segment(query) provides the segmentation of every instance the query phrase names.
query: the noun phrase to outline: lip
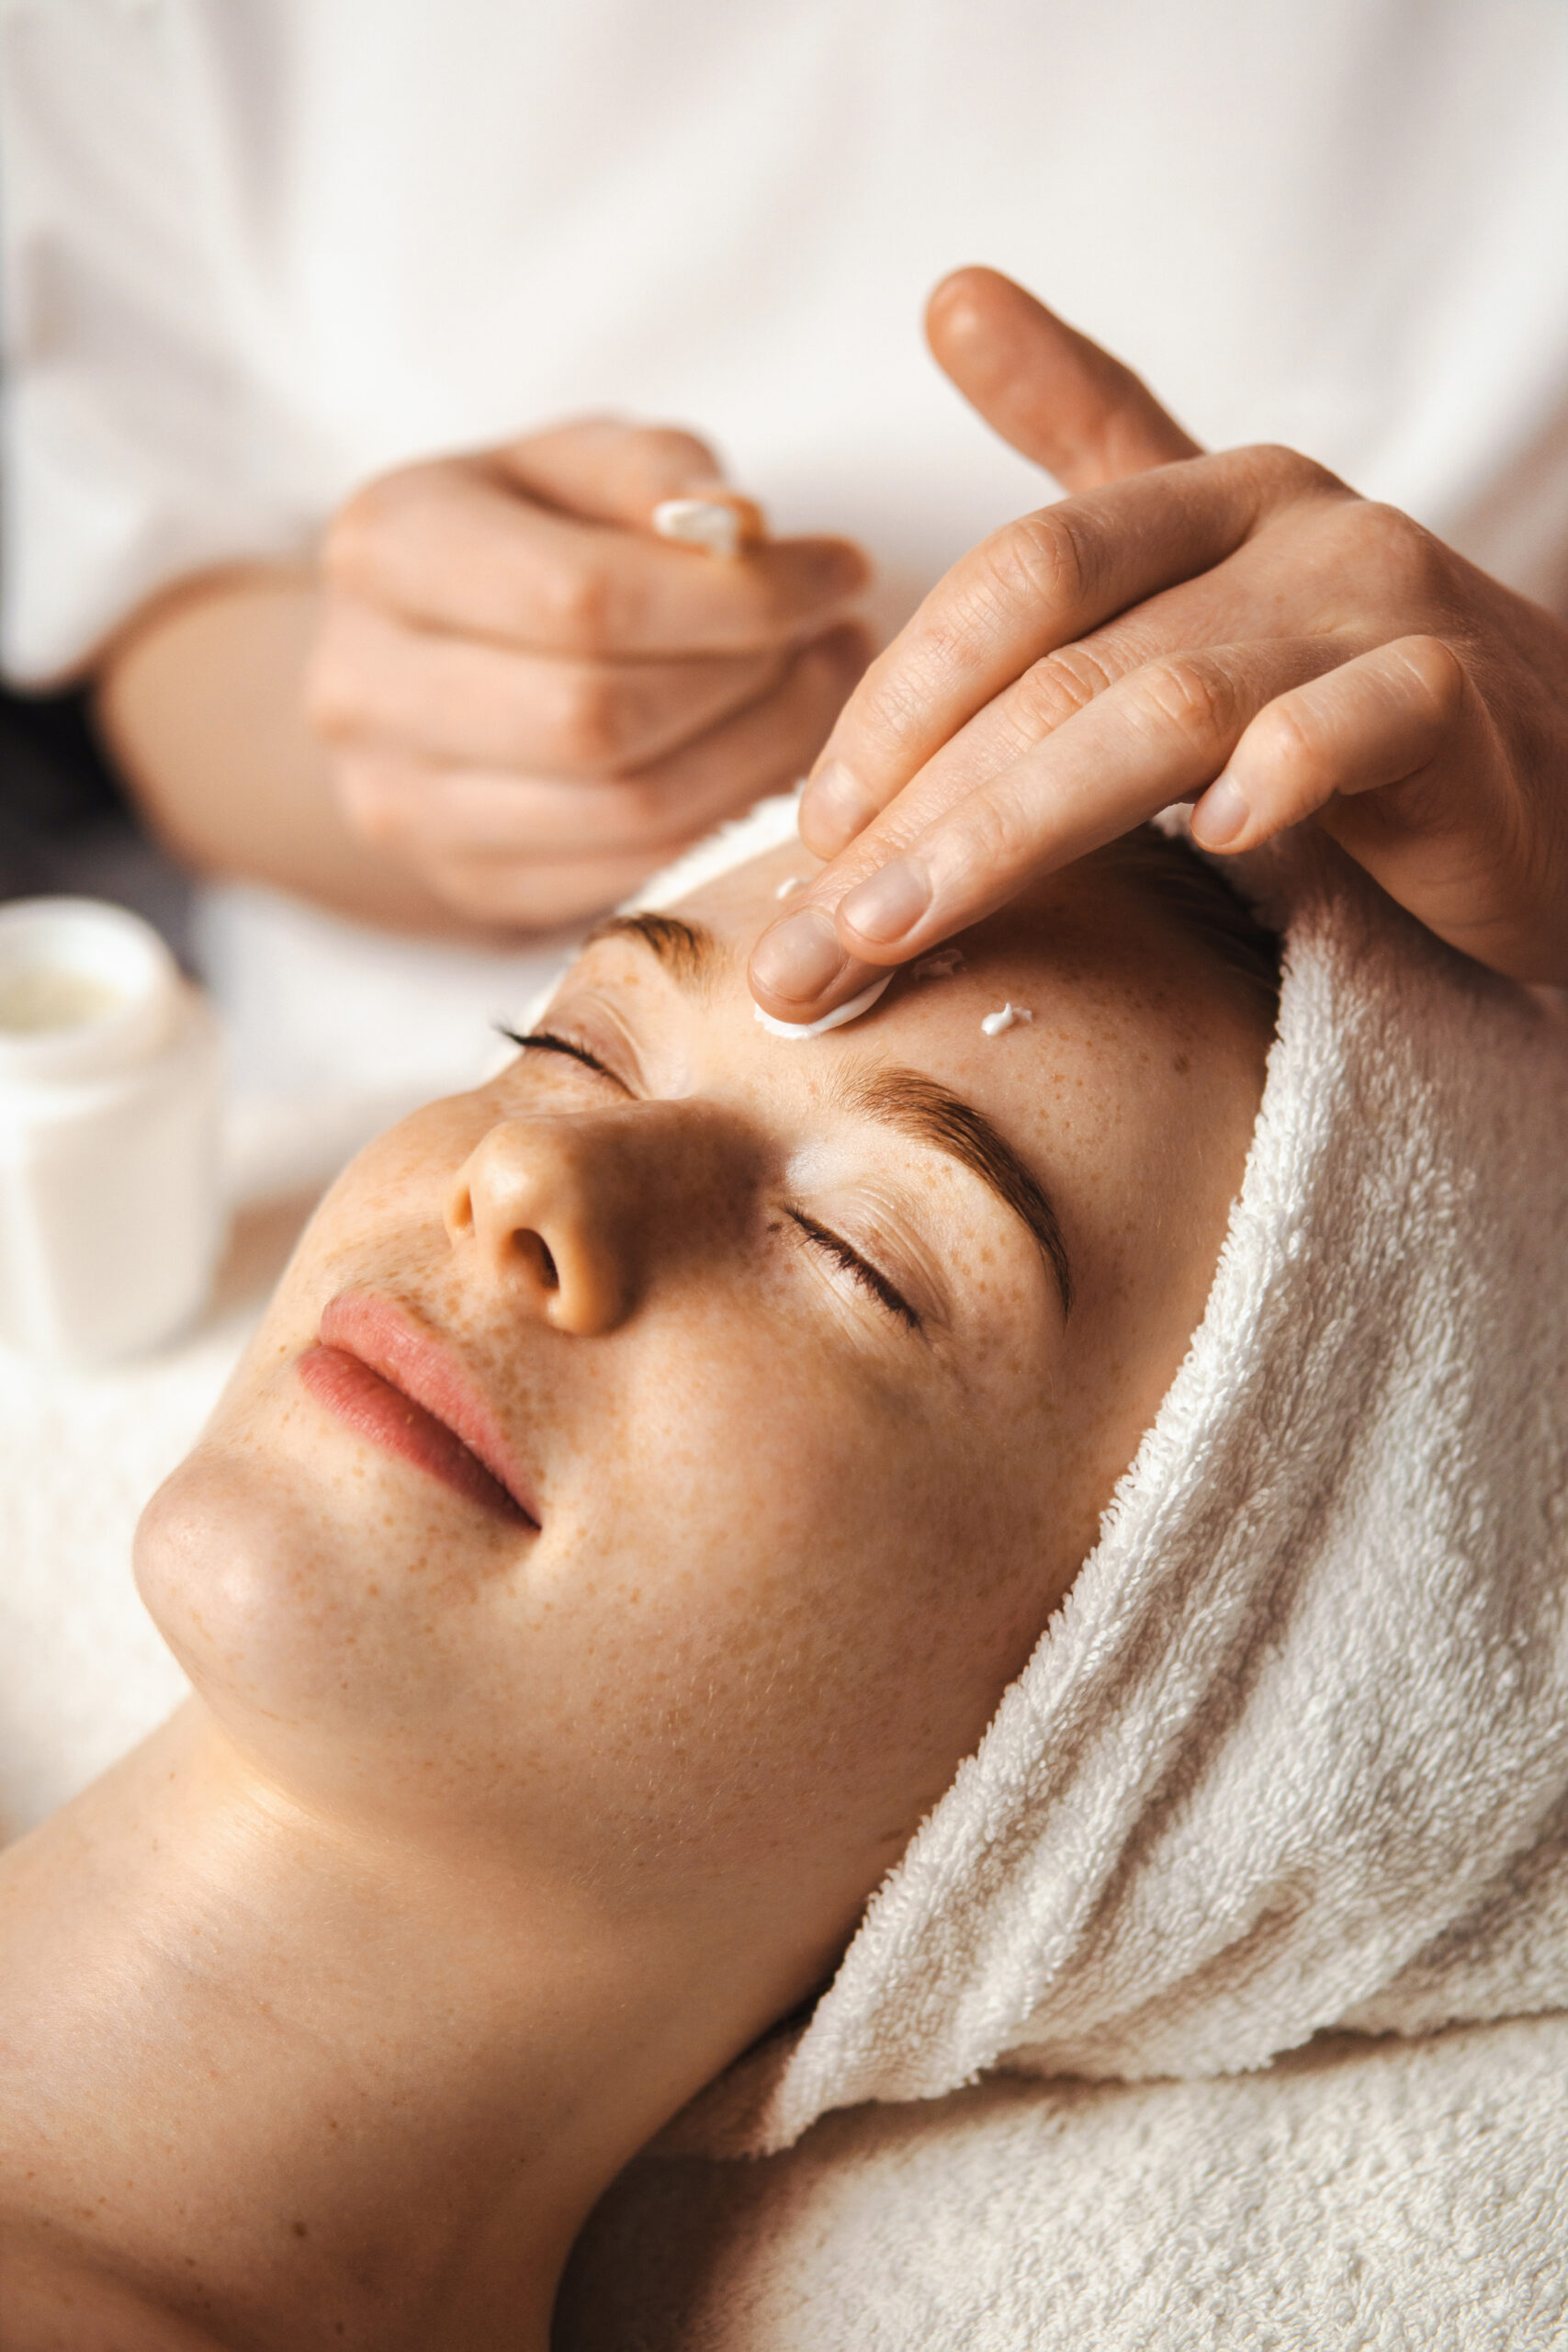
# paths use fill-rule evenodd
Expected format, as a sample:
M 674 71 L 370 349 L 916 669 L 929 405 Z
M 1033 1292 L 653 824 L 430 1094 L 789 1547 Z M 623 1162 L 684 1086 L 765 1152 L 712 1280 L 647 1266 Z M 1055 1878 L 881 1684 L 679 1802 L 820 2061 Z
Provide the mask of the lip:
M 491 1407 L 451 1351 L 397 1303 L 372 1294 L 349 1290 L 330 1300 L 321 1316 L 317 1342 L 299 1358 L 299 1376 L 316 1400 L 355 1431 L 494 1513 L 537 1529 L 540 1516 Z

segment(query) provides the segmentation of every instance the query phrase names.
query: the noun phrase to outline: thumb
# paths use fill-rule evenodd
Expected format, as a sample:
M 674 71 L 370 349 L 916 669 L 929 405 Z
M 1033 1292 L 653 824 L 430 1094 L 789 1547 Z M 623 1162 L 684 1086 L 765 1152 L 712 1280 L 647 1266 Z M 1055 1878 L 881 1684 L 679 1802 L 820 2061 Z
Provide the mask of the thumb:
M 933 355 L 961 392 L 1006 441 L 1049 471 L 1070 492 L 1088 489 L 1202 452 L 1127 367 L 1063 322 L 1016 283 L 990 268 L 973 266 L 954 272 L 939 284 L 927 303 L 926 332 Z
M 649 530 L 656 506 L 671 499 L 713 500 L 742 505 L 725 481 L 722 462 L 708 445 L 691 433 L 674 427 L 636 424 L 612 417 L 585 417 L 518 439 L 491 453 L 491 461 L 506 482 L 536 501 L 583 520 Z

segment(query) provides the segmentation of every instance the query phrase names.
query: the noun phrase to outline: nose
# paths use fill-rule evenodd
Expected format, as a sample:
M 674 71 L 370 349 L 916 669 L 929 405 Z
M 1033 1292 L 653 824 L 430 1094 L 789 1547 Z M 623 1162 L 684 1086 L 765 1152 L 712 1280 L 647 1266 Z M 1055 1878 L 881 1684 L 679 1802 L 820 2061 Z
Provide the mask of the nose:
M 473 1248 L 489 1279 L 507 1291 L 514 1306 L 561 1330 L 587 1338 L 609 1332 L 625 1321 L 636 1302 L 638 1192 L 627 1137 L 615 1132 L 616 1122 L 543 1118 L 503 1120 L 489 1131 L 451 1181 L 444 1206 L 446 1228 L 455 1248 Z

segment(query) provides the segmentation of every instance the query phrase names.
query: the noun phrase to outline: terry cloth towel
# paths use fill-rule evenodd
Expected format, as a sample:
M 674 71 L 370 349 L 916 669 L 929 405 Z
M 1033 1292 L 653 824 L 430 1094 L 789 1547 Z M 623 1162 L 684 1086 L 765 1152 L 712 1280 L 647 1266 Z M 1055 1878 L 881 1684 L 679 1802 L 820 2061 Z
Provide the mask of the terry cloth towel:
M 1328 2036 L 1257 2075 L 1132 2085 L 993 2078 L 942 2100 L 857 2108 L 826 2118 L 788 2152 L 750 2164 L 644 2156 L 618 2177 L 575 2245 L 556 2312 L 553 2352 L 1561 2352 L 1568 2340 L 1568 2168 L 1563 2158 L 1568 2017 L 1547 2015 L 1410 2039 Z
M 670 2129 L 671 2148 L 733 2154 L 782 2150 L 829 2109 L 940 2097 L 993 2069 L 1132 2080 L 1256 2069 L 1325 2028 L 1407 2031 L 1568 2006 L 1568 1026 L 1547 1003 L 1450 953 L 1393 906 L 1326 841 L 1303 836 L 1253 859 L 1246 885 L 1286 938 L 1280 1020 L 1251 1152 L 1201 1327 L 1104 1519 L 1099 1543 L 984 1737 L 883 1885 L 808 2023 L 743 2059 Z M 662 878 L 647 896 L 664 904 L 739 856 L 786 836 L 777 803 Z

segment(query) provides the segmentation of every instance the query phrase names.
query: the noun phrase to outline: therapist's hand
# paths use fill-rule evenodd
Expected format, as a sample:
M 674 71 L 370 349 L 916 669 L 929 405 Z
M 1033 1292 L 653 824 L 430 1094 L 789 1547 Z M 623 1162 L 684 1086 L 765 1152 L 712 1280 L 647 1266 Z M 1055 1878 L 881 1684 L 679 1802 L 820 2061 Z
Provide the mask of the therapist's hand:
M 309 718 L 332 754 L 333 786 L 345 818 L 459 916 L 485 925 L 551 926 L 604 908 L 724 816 L 794 782 L 809 765 L 870 652 L 870 639 L 848 612 L 869 577 L 865 559 L 848 542 L 821 538 L 765 542 L 728 561 L 653 536 L 650 516 L 660 500 L 722 490 L 713 452 L 685 433 L 588 419 L 487 451 L 415 465 L 375 481 L 348 502 L 327 531 L 321 560 L 327 588 L 307 684 Z
M 967 269 L 937 288 L 927 322 L 935 356 L 984 417 L 1074 493 L 998 531 L 953 567 L 863 679 L 835 726 L 802 807 L 803 838 L 829 865 L 757 944 L 750 970 L 754 995 L 777 1018 L 808 1021 L 861 989 L 876 969 L 926 951 L 1043 876 L 1181 799 L 1194 800 L 1193 834 L 1207 849 L 1235 853 L 1312 818 L 1430 929 L 1492 967 L 1524 980 L 1568 983 L 1568 631 L 1544 609 L 1500 586 L 1400 513 L 1365 501 L 1309 459 L 1273 447 L 1205 456 L 1128 371 L 995 272 Z

